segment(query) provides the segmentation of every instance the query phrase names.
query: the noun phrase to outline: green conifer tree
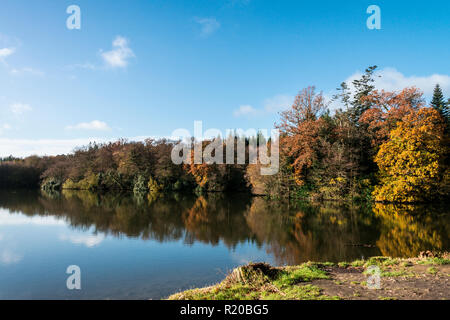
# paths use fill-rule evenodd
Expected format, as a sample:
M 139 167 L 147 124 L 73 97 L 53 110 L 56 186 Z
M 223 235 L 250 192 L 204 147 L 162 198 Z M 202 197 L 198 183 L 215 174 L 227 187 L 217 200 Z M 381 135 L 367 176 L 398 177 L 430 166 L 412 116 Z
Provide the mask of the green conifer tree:
M 443 116 L 447 119 L 449 118 L 448 107 L 449 107 L 448 102 L 446 103 L 443 95 L 442 90 L 439 84 L 438 83 L 435 87 L 433 94 L 433 97 L 431 101 L 430 105 L 435 109 Z

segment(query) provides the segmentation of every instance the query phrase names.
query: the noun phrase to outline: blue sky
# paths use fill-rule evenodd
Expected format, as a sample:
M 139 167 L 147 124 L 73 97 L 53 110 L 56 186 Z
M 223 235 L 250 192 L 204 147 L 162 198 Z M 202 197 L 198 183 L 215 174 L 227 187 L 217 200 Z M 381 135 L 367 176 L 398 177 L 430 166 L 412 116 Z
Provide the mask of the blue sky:
M 450 18 L 450 1 L 332 1 L 188 0 L 116 1 L 91 0 L 49 1 L 3 0 L 0 5 L 0 155 L 52 154 L 69 151 L 75 146 L 91 140 L 104 141 L 121 137 L 168 136 L 177 128 L 193 129 L 194 120 L 202 120 L 204 128 L 233 129 L 272 128 L 279 110 L 288 106 L 297 92 L 308 85 L 314 85 L 329 97 L 342 81 L 351 79 L 370 65 L 379 65 L 382 77 L 378 86 L 395 91 L 405 86 L 417 85 L 429 96 L 435 83 L 440 82 L 446 95 L 450 96 Z M 368 5 L 377 4 L 381 10 L 381 30 L 369 30 L 366 25 Z M 68 30 L 66 7 L 75 4 L 81 8 L 81 30 Z

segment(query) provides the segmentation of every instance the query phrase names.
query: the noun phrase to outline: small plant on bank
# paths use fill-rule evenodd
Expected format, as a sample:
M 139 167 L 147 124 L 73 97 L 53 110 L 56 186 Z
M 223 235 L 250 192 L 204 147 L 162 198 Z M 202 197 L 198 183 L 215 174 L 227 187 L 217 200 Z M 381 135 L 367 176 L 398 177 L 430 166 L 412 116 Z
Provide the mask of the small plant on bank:
M 436 275 L 438 271 L 435 267 L 431 267 L 427 269 L 427 273 L 432 275 Z

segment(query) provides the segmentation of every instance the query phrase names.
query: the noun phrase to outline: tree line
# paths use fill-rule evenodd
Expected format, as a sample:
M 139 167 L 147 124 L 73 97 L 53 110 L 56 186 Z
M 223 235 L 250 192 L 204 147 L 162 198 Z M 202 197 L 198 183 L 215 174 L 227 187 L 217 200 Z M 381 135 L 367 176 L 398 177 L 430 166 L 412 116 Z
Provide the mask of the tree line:
M 260 163 L 227 165 L 223 164 L 173 164 L 171 157 L 172 148 L 179 142 L 148 139 L 142 142 L 132 142 L 125 140 L 101 144 L 92 143 L 66 155 L 40 157 L 33 156 L 22 159 L 11 157 L 0 159 L 0 188 L 41 186 L 45 190 L 70 189 L 93 190 L 129 190 L 154 193 L 173 191 L 205 192 L 244 191 L 275 197 L 323 199 L 374 200 L 384 202 L 419 202 L 448 198 L 450 191 L 449 156 L 449 114 L 450 100 L 445 101 L 441 88 L 437 84 L 431 102 L 427 105 L 422 92 L 414 87 L 392 92 L 377 89 L 374 85 L 376 66 L 368 67 L 362 76 L 351 83 L 342 83 L 332 101 L 336 107 L 333 113 L 323 94 L 312 87 L 301 90 L 290 108 L 280 113 L 280 118 L 275 126 L 280 130 L 279 145 L 280 168 L 276 175 L 262 177 L 260 169 L 265 166 Z M 260 140 L 261 136 L 251 137 L 237 137 L 230 143 L 236 143 L 240 139 L 244 139 L 247 156 L 252 140 Z M 202 141 L 203 151 L 211 141 Z M 225 145 L 229 139 L 219 142 Z
M 17 187 L 40 187 L 48 191 L 65 189 L 99 191 L 118 190 L 131 190 L 135 192 L 192 191 L 203 192 L 214 192 L 231 190 L 246 191 L 248 187 L 244 176 L 245 165 L 230 166 L 213 164 L 204 170 L 197 166 L 179 165 L 173 163 L 171 157 L 172 149 L 179 143 L 176 141 L 147 139 L 142 142 L 129 141 L 122 139 L 114 142 L 100 144 L 94 143 L 78 148 L 72 154 L 44 157 L 32 156 L 21 159 L 10 157 L 3 159 L 0 164 L 0 187 L 8 188 Z M 248 146 L 250 140 L 242 137 Z M 208 144 L 203 142 L 204 147 Z

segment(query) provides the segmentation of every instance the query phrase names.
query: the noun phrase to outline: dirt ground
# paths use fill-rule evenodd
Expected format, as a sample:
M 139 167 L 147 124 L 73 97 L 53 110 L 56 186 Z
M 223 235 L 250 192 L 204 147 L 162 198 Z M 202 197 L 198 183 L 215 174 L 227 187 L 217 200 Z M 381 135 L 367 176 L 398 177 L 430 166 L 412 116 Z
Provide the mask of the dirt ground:
M 410 263 L 412 264 L 399 266 L 382 267 L 382 273 L 379 289 L 370 289 L 367 284 L 369 275 L 363 273 L 365 269 L 364 267 L 342 267 L 334 266 L 324 268 L 328 273 L 331 278 L 330 280 L 314 280 L 310 283 L 322 289 L 322 293 L 329 296 L 337 296 L 345 300 L 377 300 L 381 299 L 414 300 L 450 300 L 450 265 L 423 265 Z

